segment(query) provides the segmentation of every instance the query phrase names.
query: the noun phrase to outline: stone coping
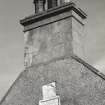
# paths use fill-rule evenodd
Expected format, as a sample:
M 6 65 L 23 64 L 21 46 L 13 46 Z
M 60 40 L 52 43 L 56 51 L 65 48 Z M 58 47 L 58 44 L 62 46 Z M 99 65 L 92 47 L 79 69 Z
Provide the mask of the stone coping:
M 105 80 L 105 74 L 104 74 L 97 69 L 92 66 L 91 65 L 87 63 L 83 60 L 77 56 L 76 57 L 75 55 L 71 57 L 76 60 L 78 62 L 82 64 L 94 73 L 100 77 L 104 80 Z
M 25 18 L 22 20 L 20 20 L 20 24 L 24 26 L 30 25 L 31 24 L 42 20 L 53 16 L 57 15 L 66 11 L 68 11 L 72 10 L 78 14 L 82 19 L 86 19 L 87 17 L 87 16 L 81 9 L 77 7 L 75 3 L 71 2 L 70 3 L 64 4 L 63 4 L 60 6 L 55 7 L 47 10 L 40 13 L 35 14 Z

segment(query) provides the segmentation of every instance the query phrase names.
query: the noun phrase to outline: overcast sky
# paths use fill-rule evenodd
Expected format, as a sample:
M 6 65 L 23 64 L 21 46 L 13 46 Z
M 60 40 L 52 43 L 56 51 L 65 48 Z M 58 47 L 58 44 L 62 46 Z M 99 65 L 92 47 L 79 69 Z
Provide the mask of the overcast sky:
M 28 16 L 34 13 L 34 5 L 32 4 L 33 0 L 0 0 L 0 100 L 4 95 L 5 93 L 9 88 L 13 82 L 17 77 L 24 67 L 23 66 L 23 53 L 24 49 L 23 36 L 23 27 L 19 24 L 19 20 L 22 19 L 26 16 Z M 88 15 L 86 28 L 85 33 L 85 44 L 84 42 L 85 48 L 85 54 L 88 62 L 93 65 L 93 66 L 98 68 L 101 72 L 105 73 L 105 0 L 77 0 L 77 2 L 78 6 L 82 8 L 87 14 Z

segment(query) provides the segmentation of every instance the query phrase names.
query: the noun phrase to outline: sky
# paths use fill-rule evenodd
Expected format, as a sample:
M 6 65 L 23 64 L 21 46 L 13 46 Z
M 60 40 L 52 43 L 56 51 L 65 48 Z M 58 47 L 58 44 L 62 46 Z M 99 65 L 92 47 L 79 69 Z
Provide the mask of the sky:
M 18 76 L 20 72 L 24 70 L 23 61 L 24 63 L 23 53 L 24 55 L 24 41 L 23 43 L 24 38 L 23 35 L 24 35 L 23 31 L 23 27 L 20 25 L 19 21 L 25 17 L 30 15 L 34 13 L 34 9 L 33 0 L 0 0 L 0 100 L 4 95 L 11 85 L 15 80 Z M 87 62 L 92 65 L 98 69 L 102 72 L 105 73 L 105 0 L 75 0 L 75 1 L 80 8 L 81 8 L 87 13 L 88 17 L 86 21 L 85 30 L 85 36 L 84 43 L 86 59 Z

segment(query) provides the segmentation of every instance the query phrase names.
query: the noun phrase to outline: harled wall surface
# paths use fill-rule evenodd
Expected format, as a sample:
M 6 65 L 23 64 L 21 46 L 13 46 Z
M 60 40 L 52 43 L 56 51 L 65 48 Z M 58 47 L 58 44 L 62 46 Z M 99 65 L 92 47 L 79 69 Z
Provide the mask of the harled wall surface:
M 18 78 L 8 92 L 2 101 L 0 105 L 38 105 L 40 100 L 42 99 L 42 86 L 49 83 L 54 82 L 56 82 L 56 91 L 58 96 L 60 96 L 61 105 L 105 105 L 105 79 L 93 72 L 93 67 L 92 70 L 86 66 L 85 68 L 83 61 L 82 63 L 72 57 L 73 53 L 73 43 L 74 41 L 77 46 L 80 41 L 78 39 L 80 34 L 77 34 L 78 32 L 80 33 L 80 31 L 75 31 L 77 32 L 73 33 L 73 30 L 79 29 L 81 25 L 77 24 L 75 20 L 70 19 L 72 18 L 67 18 L 67 19 L 56 22 L 53 23 L 30 31 L 27 35 L 28 41 L 26 41 L 27 46 L 31 49 L 31 53 L 34 55 L 32 60 L 32 66 L 28 67 L 24 72 L 22 72 Z M 73 25 L 73 23 L 74 23 L 78 25 Z
M 27 43 L 26 41 L 26 46 L 28 45 L 29 50 L 33 51 L 32 52 L 32 65 L 33 65 L 44 62 L 49 62 L 47 61 L 51 60 L 55 58 L 58 58 L 62 56 L 66 56 L 71 54 L 69 53 L 72 53 L 72 44 L 71 46 L 72 40 L 72 22 L 70 18 L 56 22 L 52 23 L 53 24 L 46 25 L 42 27 L 34 29 L 30 31 L 27 38 L 28 38 Z
M 35 66 L 29 68 L 23 72 L 12 87 L 7 95 L 2 102 L 1 105 L 38 105 L 40 99 L 41 101 L 42 97 L 42 86 L 51 82 L 55 81 L 56 83 L 57 96 L 58 95 L 59 95 L 61 100 L 61 105 L 101 105 L 105 105 L 105 80 L 103 79 L 99 76 L 95 74 L 89 69 L 88 68 L 83 66 L 84 65 L 71 58 L 62 58 L 58 59 L 55 59 L 49 62 Z
M 72 15 L 73 12 L 67 12 L 66 14 L 70 14 L 70 16 L 64 19 L 60 19 L 60 20 L 54 22 L 54 20 L 55 19 L 59 17 L 62 18 L 65 14 L 61 14 L 54 17 L 49 18 L 37 24 L 43 24 L 43 22 L 48 21 L 49 21 L 49 23 L 49 24 L 38 27 L 29 31 L 25 32 L 25 43 L 28 53 L 25 58 L 26 60 L 24 61 L 28 62 L 30 58 L 30 62 L 27 63 L 31 63 L 27 65 L 29 66 L 34 65 L 40 63 L 47 62 L 56 58 L 63 57 L 63 56 L 67 57 L 72 55 L 73 54 L 77 55 L 81 57 L 83 57 L 83 50 L 82 41 L 83 37 L 84 37 L 82 32 L 83 32 L 84 25 L 80 22 L 77 21 Z M 31 26 L 27 26 L 28 28 L 33 26 L 29 25 Z M 53 21 L 53 22 L 50 22 L 52 19 Z M 33 25 L 34 27 L 34 24 Z

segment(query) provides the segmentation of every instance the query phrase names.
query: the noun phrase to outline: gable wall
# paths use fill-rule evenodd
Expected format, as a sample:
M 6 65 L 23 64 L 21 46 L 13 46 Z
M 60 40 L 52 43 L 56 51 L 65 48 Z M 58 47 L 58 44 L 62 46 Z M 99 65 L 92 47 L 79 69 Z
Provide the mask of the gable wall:
M 57 95 L 59 95 L 61 100 L 61 105 L 68 105 L 66 104 L 75 105 L 104 105 L 105 103 L 105 80 L 100 77 L 92 72 L 92 71 L 85 67 L 83 65 L 72 58 L 62 58 L 58 59 L 54 59 L 54 60 L 47 63 L 39 64 L 30 68 L 23 72 L 14 85 L 11 89 L 9 93 L 3 101 L 4 102 L 0 105 L 38 105 L 40 99 L 41 101 L 42 97 L 42 89 L 41 91 L 42 86 L 51 82 L 55 81 L 56 83 L 57 91 Z

